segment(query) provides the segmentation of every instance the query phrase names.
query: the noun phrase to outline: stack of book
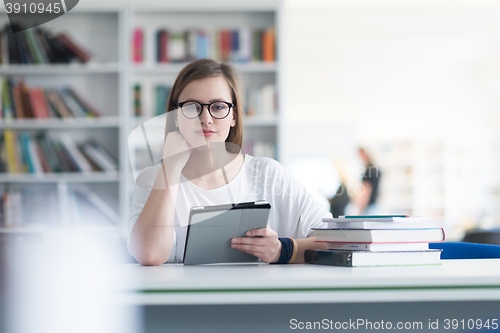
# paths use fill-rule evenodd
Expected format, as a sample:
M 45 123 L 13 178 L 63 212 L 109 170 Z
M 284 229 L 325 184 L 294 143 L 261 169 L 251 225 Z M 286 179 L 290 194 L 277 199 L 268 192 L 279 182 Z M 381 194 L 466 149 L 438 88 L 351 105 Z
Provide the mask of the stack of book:
M 441 250 L 430 250 L 428 244 L 432 242 L 442 242 L 445 238 L 444 230 L 437 227 L 424 216 L 370 216 L 347 216 L 336 218 L 323 218 L 327 228 L 313 228 L 317 242 L 325 242 L 328 250 L 305 250 L 305 262 L 316 264 L 340 266 L 388 266 L 411 265 L 425 265 L 440 264 L 440 256 Z

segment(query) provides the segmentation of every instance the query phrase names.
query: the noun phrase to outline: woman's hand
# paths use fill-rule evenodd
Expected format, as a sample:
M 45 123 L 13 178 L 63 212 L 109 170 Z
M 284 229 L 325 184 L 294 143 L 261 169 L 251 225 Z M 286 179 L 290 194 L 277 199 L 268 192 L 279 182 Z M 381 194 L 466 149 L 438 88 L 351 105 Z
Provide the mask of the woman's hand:
M 281 253 L 281 243 L 276 232 L 268 227 L 267 228 L 255 229 L 247 231 L 246 236 L 248 237 L 243 237 L 233 238 L 231 241 L 231 247 L 253 255 L 259 258 L 264 262 L 271 263 L 278 261 Z
M 176 167 L 176 169 L 181 170 L 186 164 L 189 159 L 190 155 L 193 150 L 193 148 L 179 131 L 169 132 L 166 138 L 163 151 L 163 159 L 168 159 L 169 163 L 168 164 L 173 167 Z

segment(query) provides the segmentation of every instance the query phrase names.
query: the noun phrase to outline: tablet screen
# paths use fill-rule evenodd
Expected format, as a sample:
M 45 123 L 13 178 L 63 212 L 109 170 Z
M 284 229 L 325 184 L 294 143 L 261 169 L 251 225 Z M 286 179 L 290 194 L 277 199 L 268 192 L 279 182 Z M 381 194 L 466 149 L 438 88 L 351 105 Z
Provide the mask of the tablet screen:
M 249 202 L 232 205 L 222 205 L 191 208 L 189 219 L 184 256 L 184 265 L 216 263 L 249 262 L 257 262 L 258 258 L 247 253 L 231 248 L 231 238 L 245 236 L 246 231 L 253 229 L 264 228 L 267 226 L 269 211 L 271 207 L 269 203 L 265 201 Z

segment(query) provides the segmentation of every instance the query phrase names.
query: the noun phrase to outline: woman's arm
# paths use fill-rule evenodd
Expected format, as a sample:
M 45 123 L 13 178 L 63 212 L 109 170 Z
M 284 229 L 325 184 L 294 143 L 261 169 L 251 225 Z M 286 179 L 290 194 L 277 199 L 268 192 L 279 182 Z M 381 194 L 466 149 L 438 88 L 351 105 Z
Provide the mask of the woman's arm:
M 168 178 L 173 179 L 177 176 L 173 171 L 170 176 L 165 177 L 165 168 L 163 162 L 148 198 L 140 214 L 131 231 L 129 249 L 132 256 L 142 265 L 160 265 L 167 261 L 170 255 L 174 239 L 174 226 L 175 204 L 178 188 L 178 182 L 170 181 L 177 185 L 169 186 Z
M 179 132 L 170 132 L 167 137 L 163 154 L 164 158 L 149 195 L 140 214 L 131 231 L 129 246 L 129 251 L 134 258 L 142 265 L 160 265 L 167 261 L 173 248 L 174 236 L 174 228 L 175 206 L 181 173 L 189 158 L 192 149 Z M 168 164 L 164 162 L 168 160 Z

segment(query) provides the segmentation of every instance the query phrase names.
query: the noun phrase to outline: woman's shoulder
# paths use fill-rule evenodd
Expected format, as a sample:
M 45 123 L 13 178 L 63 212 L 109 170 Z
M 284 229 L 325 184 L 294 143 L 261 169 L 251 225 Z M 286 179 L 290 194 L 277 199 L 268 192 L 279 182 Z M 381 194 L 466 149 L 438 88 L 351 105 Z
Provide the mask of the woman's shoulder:
M 273 158 L 265 157 L 257 157 L 249 155 L 245 155 L 245 162 L 247 166 L 250 170 L 264 172 L 268 174 L 278 174 L 276 173 L 282 174 L 286 172 L 285 167 Z
M 155 165 L 149 166 L 143 169 L 137 176 L 135 180 L 136 185 L 141 188 L 147 189 L 151 189 L 157 176 L 161 166 L 161 164 L 159 164 Z

